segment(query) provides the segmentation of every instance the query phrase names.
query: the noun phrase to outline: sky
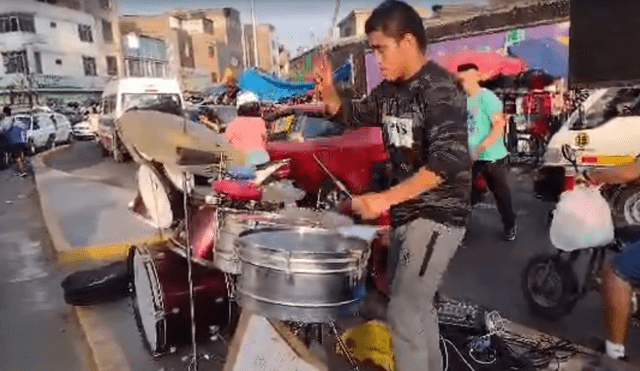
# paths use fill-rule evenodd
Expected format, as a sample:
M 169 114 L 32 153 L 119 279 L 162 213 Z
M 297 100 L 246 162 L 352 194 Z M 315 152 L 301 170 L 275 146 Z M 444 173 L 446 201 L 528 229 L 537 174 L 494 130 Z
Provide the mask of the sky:
M 269 23 L 276 27 L 279 40 L 288 49 L 293 52 L 300 46 L 312 46 L 314 38 L 321 38 L 328 35 L 335 9 L 335 0 L 255 0 L 256 23 Z M 161 13 L 175 8 L 198 9 L 232 7 L 240 11 L 242 23 L 251 23 L 251 9 L 250 0 L 224 0 L 220 1 L 204 0 L 120 0 L 121 14 L 150 14 Z M 383 0 L 341 0 L 338 22 L 356 8 L 374 8 Z M 411 5 L 429 8 L 435 4 L 452 4 L 485 3 L 481 0 L 435 0 L 429 1 L 405 0 Z

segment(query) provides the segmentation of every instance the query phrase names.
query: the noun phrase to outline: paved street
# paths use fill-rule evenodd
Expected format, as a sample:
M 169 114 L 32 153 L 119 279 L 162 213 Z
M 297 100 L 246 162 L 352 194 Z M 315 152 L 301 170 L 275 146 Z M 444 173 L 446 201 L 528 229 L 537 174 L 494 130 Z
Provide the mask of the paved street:
M 500 237 L 501 227 L 500 217 L 494 206 L 480 205 L 473 213 L 468 246 L 459 250 L 452 262 L 444 279 L 443 292 L 452 296 L 467 298 L 477 303 L 500 311 L 502 315 L 511 320 L 536 329 L 586 345 L 590 345 L 594 337 L 604 338 L 604 326 L 602 322 L 601 303 L 598 293 L 592 292 L 586 298 L 579 302 L 571 314 L 557 322 L 550 322 L 533 316 L 529 311 L 520 287 L 520 280 L 523 269 L 531 257 L 543 253 L 553 253 L 555 250 L 549 240 L 546 218 L 554 204 L 541 202 L 534 197 L 532 180 L 529 174 L 518 175 L 514 170 L 511 175 L 514 192 L 515 205 L 519 227 L 517 240 L 513 242 L 503 242 Z M 640 329 L 632 327 L 626 352 L 634 363 L 640 365 Z M 585 277 L 581 272 L 577 272 L 580 277 Z
M 554 323 L 537 318 L 529 313 L 520 288 L 521 272 L 530 257 L 540 253 L 553 251 L 548 236 L 546 215 L 553 205 L 541 202 L 533 197 L 531 174 L 514 169 L 511 175 L 519 224 L 519 238 L 513 243 L 503 242 L 500 237 L 501 227 L 498 214 L 490 199 L 474 211 L 468 244 L 457 253 L 444 280 L 443 294 L 454 297 L 466 298 L 493 309 L 497 309 L 509 319 L 545 332 L 585 344 L 595 337 L 602 337 L 604 333 L 601 318 L 599 296 L 593 293 L 579 303 L 572 314 Z M 99 306 L 95 309 L 102 321 L 111 327 L 120 346 L 134 371 L 181 370 L 186 368 L 182 358 L 189 349 L 182 349 L 176 354 L 154 360 L 148 354 L 142 345 L 128 300 Z M 94 144 L 89 142 L 78 142 L 47 160 L 51 167 L 85 177 L 96 178 L 115 186 L 131 189 L 135 188 L 135 167 L 133 163 L 115 164 L 112 160 L 102 158 Z M 627 349 L 632 360 L 640 365 L 640 330 L 633 328 Z M 224 345 L 218 343 L 201 350 L 207 353 L 224 353 Z M 209 362 L 202 365 L 201 370 L 221 370 L 222 363 Z M 52 287 L 48 294 L 61 297 L 58 281 L 52 283 Z M 16 206 L 3 204 L 3 208 Z M 6 216 L 0 215 L 4 224 Z M 12 182 L 21 181 L 12 178 Z
M 0 171 L 0 250 L 2 258 L 0 264 L 0 371 L 76 371 L 88 369 L 88 352 L 73 313 L 64 302 L 60 283 L 63 277 L 52 263 L 51 254 L 52 250 L 39 208 L 37 194 L 32 177 L 25 179 L 16 178 L 11 170 Z

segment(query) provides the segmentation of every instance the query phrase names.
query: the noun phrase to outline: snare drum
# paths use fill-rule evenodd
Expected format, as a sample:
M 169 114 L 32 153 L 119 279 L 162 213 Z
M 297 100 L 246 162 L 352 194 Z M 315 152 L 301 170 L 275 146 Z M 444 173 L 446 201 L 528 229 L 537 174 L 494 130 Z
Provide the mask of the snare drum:
M 133 298 L 136 320 L 143 339 L 153 356 L 159 356 L 179 345 L 188 343 L 191 333 L 191 324 L 187 261 L 171 250 L 166 242 L 148 246 L 132 246 L 129 255 L 129 269 L 133 290 Z M 228 328 L 230 317 L 230 310 L 224 274 L 217 270 L 212 270 L 193 264 L 194 302 L 196 335 L 199 340 L 209 338 L 211 326 L 218 326 L 222 329 Z
M 208 205 L 197 211 L 190 220 L 189 230 L 191 248 L 194 261 L 202 265 L 218 268 L 226 273 L 237 275 L 241 273 L 241 265 L 238 256 L 235 241 L 242 232 L 267 227 L 292 227 L 299 226 L 333 228 L 354 224 L 351 219 L 340 214 L 329 212 L 320 212 L 306 209 L 294 208 L 283 210 L 278 213 L 262 212 L 248 212 L 250 211 L 224 208 L 218 208 Z M 185 251 L 181 251 L 181 255 L 187 256 Z
M 337 232 L 314 228 L 298 227 L 286 230 L 265 230 L 248 233 L 238 239 L 239 255 L 242 262 L 243 273 L 239 278 L 238 292 L 241 306 L 246 309 L 265 317 L 288 321 L 298 321 L 308 323 L 323 323 L 340 317 L 353 315 L 364 295 L 364 283 L 367 263 L 370 253 L 369 242 L 357 238 L 344 236 Z
M 237 275 L 241 274 L 241 264 L 235 244 L 236 240 L 242 232 L 258 229 L 263 227 L 284 226 L 289 223 L 276 214 L 262 212 L 250 213 L 229 209 L 222 209 L 219 215 L 221 215 L 218 230 L 218 236 L 213 254 L 215 267 L 226 273 Z

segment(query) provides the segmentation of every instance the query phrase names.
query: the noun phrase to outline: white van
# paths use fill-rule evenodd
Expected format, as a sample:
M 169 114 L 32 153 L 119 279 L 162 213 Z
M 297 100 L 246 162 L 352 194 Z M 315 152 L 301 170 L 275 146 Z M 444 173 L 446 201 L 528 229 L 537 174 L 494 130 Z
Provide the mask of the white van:
M 105 89 L 102 96 L 99 128 L 98 133 L 98 141 L 105 155 L 111 155 L 116 162 L 123 162 L 127 151 L 118 138 L 116 123 L 122 114 L 128 110 L 132 109 L 161 111 L 182 116 L 184 112 L 184 101 L 178 81 L 174 79 L 146 78 L 126 78 L 110 82 Z
M 536 182 L 536 191 L 541 198 L 549 198 L 541 193 L 554 193 L 551 198 L 555 200 L 555 193 L 572 187 L 575 170 L 563 156 L 561 149 L 563 145 L 567 144 L 576 150 L 577 163 L 582 167 L 608 167 L 633 162 L 640 153 L 640 86 L 630 88 L 612 88 L 595 90 L 581 106 L 581 108 L 575 111 L 551 139 L 544 154 L 542 167 L 539 171 L 540 176 Z

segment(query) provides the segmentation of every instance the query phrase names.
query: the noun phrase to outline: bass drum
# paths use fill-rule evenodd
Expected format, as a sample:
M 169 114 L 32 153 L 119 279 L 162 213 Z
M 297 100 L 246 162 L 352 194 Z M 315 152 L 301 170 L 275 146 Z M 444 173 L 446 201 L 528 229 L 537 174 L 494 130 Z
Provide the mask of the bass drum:
M 180 219 L 184 214 L 179 191 L 175 188 L 159 168 L 148 164 L 140 164 L 137 175 L 138 189 L 146 210 L 147 215 L 155 226 L 165 229 L 171 227 L 175 221 Z
M 172 251 L 166 242 L 149 246 L 133 246 L 130 250 L 128 259 L 129 273 L 132 286 L 132 296 L 137 324 L 146 345 L 153 356 L 163 355 L 172 348 L 189 342 L 191 337 L 191 329 L 190 306 L 187 261 Z M 223 272 L 193 265 L 194 303 L 196 334 L 197 340 L 206 340 L 211 334 L 211 326 L 217 326 L 226 333 L 234 328 L 237 310 L 229 305 L 226 282 Z

